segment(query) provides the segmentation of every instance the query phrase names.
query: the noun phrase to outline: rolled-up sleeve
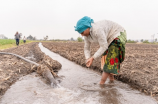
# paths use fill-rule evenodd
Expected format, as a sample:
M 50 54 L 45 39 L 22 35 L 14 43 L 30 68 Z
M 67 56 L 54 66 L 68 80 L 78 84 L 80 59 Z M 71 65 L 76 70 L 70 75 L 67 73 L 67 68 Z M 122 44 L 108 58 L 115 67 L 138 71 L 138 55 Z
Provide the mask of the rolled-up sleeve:
M 100 47 L 97 51 L 92 57 L 95 59 L 102 55 L 108 48 L 107 37 L 106 38 L 107 34 L 108 33 L 106 33 L 101 29 L 100 28 L 97 32 L 96 36 L 99 44 L 100 46 Z
M 91 54 L 90 50 L 90 46 L 91 44 L 87 39 L 87 37 L 84 37 L 84 44 L 85 42 L 84 46 L 84 50 L 85 58 L 88 59 L 90 58 L 90 54 Z

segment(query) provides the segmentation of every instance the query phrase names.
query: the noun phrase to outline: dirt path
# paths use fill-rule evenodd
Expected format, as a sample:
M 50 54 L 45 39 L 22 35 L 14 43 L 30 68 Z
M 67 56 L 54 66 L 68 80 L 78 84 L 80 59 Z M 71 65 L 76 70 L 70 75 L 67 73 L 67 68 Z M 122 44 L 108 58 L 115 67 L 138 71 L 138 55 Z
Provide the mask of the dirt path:
M 158 45 L 142 44 L 127 44 L 126 47 L 126 55 L 125 60 L 121 66 L 121 71 L 119 75 L 115 76 L 115 78 L 123 82 L 127 83 L 145 93 L 155 97 L 158 101 L 158 64 L 157 66 L 158 60 Z M 84 53 L 83 49 L 84 43 L 79 43 L 53 42 L 52 43 L 48 42 L 43 42 L 42 45 L 54 52 L 59 54 L 64 57 L 72 61 L 76 62 L 76 63 L 85 67 L 85 60 Z M 102 72 L 102 70 L 100 68 L 100 58 L 96 59 L 91 67 L 91 68 L 100 72 Z M 94 54 L 94 52 L 100 47 L 97 45 L 93 44 L 91 48 L 91 53 Z
M 31 70 L 33 65 L 27 62 L 23 61 L 23 60 L 11 55 L 4 55 L 0 54 L 0 99 L 1 97 L 9 87 L 21 77 L 33 72 L 35 70 Z M 32 43 L 24 45 L 23 45 L 13 48 L 1 51 L 0 52 L 7 52 L 17 54 L 28 59 L 37 63 L 39 63 L 43 61 L 43 60 L 46 56 L 45 54 L 41 52 L 40 48 L 38 47 L 38 43 Z M 52 67 L 52 68 L 59 69 L 57 68 L 61 68 L 61 66 L 57 61 L 53 60 L 52 59 L 52 64 L 53 64 L 57 65 Z

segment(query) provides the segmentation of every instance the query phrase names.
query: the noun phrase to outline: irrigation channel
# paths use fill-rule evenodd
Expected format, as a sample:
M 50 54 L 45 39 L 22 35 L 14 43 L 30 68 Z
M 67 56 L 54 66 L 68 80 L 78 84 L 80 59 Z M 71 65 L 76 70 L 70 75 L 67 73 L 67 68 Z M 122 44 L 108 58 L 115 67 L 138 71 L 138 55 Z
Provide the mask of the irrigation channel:
M 157 104 L 157 103 L 153 98 L 142 93 L 136 90 L 131 88 L 130 86 L 119 81 L 115 81 L 114 84 L 110 84 L 109 85 L 108 80 L 105 85 L 101 86 L 98 84 L 100 80 L 101 76 L 101 74 L 89 69 L 85 68 L 82 67 L 64 58 L 57 54 L 50 51 L 44 47 L 43 47 L 41 43 L 40 42 L 39 46 L 42 52 L 43 52 L 47 55 L 48 55 L 55 60 L 56 60 L 62 64 L 62 68 L 59 72 L 58 74 L 59 76 L 63 76 L 61 81 L 60 84 L 61 88 L 53 88 L 49 85 L 45 84 L 41 79 L 43 78 L 39 77 L 38 77 L 36 73 L 33 73 L 29 75 L 23 77 L 10 87 L 6 92 L 2 98 L 0 102 L 0 104 Z

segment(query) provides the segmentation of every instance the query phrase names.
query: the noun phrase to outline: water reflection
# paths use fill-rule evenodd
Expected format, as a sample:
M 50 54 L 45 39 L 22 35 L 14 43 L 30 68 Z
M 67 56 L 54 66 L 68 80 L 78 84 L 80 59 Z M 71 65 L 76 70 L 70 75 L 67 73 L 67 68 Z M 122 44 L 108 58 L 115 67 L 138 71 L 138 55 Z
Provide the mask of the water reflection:
M 100 85 L 101 89 L 104 89 L 108 88 L 108 90 L 104 91 L 106 90 L 102 90 L 98 93 L 100 94 L 98 95 L 103 97 L 99 99 L 99 101 L 101 104 L 105 104 L 105 102 L 108 104 L 121 104 L 121 101 L 120 103 L 119 99 L 121 95 L 119 92 L 120 91 L 117 91 L 116 87 L 115 89 L 113 85 L 111 86 L 102 85 L 101 87 Z

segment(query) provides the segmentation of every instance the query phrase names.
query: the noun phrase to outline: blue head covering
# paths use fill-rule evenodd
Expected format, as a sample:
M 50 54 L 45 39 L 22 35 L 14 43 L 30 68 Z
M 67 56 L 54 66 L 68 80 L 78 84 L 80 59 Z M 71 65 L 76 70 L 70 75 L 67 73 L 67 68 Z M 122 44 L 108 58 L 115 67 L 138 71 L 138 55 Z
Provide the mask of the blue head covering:
M 75 31 L 79 31 L 77 32 L 81 33 L 87 29 L 88 28 L 92 27 L 91 24 L 92 23 L 94 23 L 93 19 L 89 18 L 91 17 L 85 16 L 79 20 L 78 21 L 75 28 Z

